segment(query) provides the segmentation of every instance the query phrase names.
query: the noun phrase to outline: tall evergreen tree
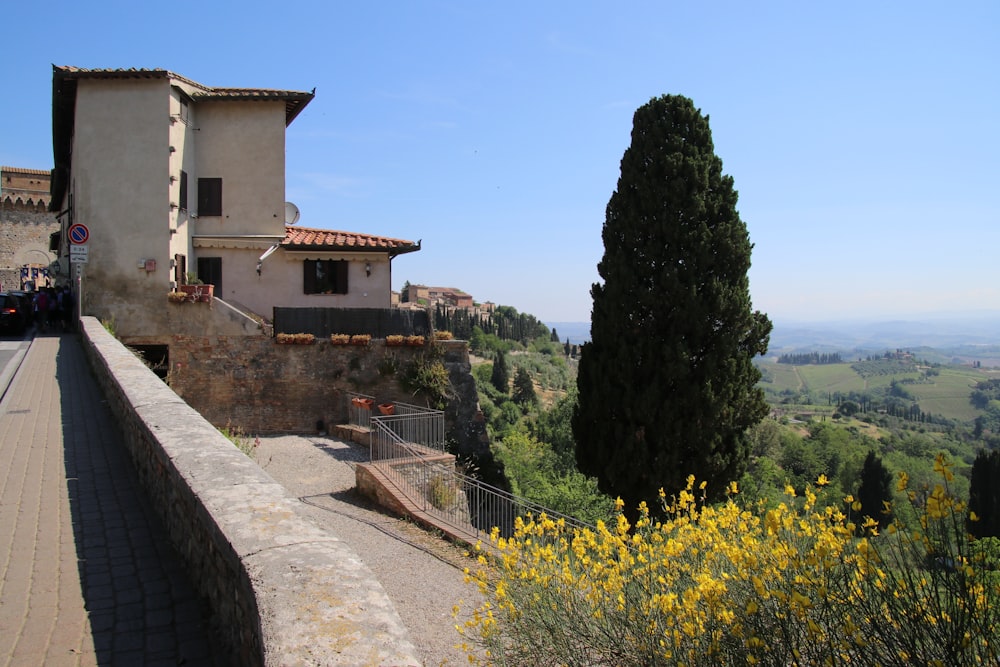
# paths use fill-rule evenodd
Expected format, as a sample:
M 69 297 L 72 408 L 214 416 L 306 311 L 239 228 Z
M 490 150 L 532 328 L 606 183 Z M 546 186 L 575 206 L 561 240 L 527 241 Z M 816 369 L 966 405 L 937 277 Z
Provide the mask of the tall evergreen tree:
M 878 522 L 880 529 L 888 526 L 892 520 L 892 515 L 884 512 L 884 503 L 892 501 L 892 494 L 893 478 L 891 473 L 884 465 L 882 461 L 873 451 L 869 451 L 862 468 L 860 485 L 857 492 L 857 499 L 861 506 L 861 517 L 868 516 Z M 856 521 L 859 532 L 863 532 L 862 521 Z
M 514 378 L 512 395 L 512 399 L 517 403 L 523 405 L 527 405 L 533 403 L 537 400 L 537 396 L 532 378 L 530 372 L 522 366 L 518 368 Z
M 978 521 L 967 521 L 967 531 L 976 538 L 989 537 L 1000 537 L 1000 482 L 1000 450 L 987 451 L 981 449 L 972 465 L 969 496 L 969 510 L 977 515 Z
M 721 497 L 728 482 L 738 479 L 746 467 L 750 448 L 745 432 L 768 413 L 763 392 L 755 386 L 760 376 L 751 359 L 766 351 L 772 325 L 766 315 L 752 310 L 747 274 L 752 247 L 746 227 L 737 211 L 737 193 L 714 151 L 708 120 L 685 96 L 664 96 L 653 99 L 634 113 L 631 146 L 624 152 L 617 188 L 609 200 L 602 234 L 605 251 L 597 269 L 604 282 L 592 285 L 591 341 L 582 346 L 578 377 L 579 402 L 572 421 L 580 471 L 598 478 L 602 491 L 623 499 L 629 512 L 645 499 L 655 511 L 658 488 L 673 493 L 684 487 L 688 474 L 706 482 L 709 498 Z
M 496 390 L 504 394 L 508 394 L 510 390 L 509 383 L 509 375 L 504 354 L 501 350 L 497 350 L 493 363 L 491 378 L 491 383 Z

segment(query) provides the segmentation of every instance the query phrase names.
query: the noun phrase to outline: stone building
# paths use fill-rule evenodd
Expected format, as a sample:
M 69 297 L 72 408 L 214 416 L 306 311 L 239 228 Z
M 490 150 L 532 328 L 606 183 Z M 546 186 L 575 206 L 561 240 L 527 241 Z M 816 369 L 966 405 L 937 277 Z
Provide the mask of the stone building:
M 0 286 L 4 289 L 23 289 L 26 280 L 35 280 L 37 285 L 44 285 L 49 275 L 50 263 L 56 259 L 55 253 L 50 250 L 51 235 L 60 231 L 56 213 L 48 211 L 51 175 L 49 171 L 3 166 L 0 169 Z

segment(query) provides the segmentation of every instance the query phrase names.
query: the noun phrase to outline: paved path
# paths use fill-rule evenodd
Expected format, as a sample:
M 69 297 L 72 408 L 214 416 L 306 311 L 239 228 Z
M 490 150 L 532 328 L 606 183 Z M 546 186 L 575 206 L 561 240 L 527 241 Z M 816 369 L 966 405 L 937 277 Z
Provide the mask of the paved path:
M 0 402 L 0 573 L 0 665 L 210 665 L 221 663 L 208 633 L 202 607 L 163 528 L 140 489 L 117 428 L 84 359 L 81 344 L 74 335 L 37 336 L 22 357 L 15 355 L 11 363 L 21 362 Z M 27 342 L 18 345 L 18 352 L 27 348 Z
M 260 466 L 303 502 L 306 515 L 345 543 L 370 569 L 382 585 L 407 628 L 421 660 L 426 667 L 469 665 L 468 656 L 457 647 L 461 639 L 454 626 L 464 621 L 481 600 L 475 585 L 465 583 L 463 569 L 475 566 L 475 561 L 466 555 L 467 550 L 454 545 L 406 520 L 386 514 L 359 495 L 355 488 L 355 465 L 369 458 L 368 448 L 344 442 L 332 437 L 287 435 L 260 438 L 255 457 Z M 458 619 L 453 616 L 453 607 L 460 602 L 463 610 Z

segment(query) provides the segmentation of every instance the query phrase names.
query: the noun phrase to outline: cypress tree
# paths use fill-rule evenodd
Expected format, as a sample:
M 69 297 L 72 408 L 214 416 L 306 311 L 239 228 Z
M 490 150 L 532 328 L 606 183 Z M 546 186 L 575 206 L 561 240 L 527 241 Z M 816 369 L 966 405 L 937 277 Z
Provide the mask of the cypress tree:
M 969 510 L 977 515 L 978 521 L 967 521 L 967 531 L 976 538 L 991 537 L 1000 537 L 1000 479 L 1000 450 L 994 450 L 988 453 L 984 450 L 980 450 L 972 465 L 969 496 Z
M 501 350 L 497 350 L 494 360 L 491 376 L 491 383 L 496 390 L 506 395 L 510 392 L 509 383 L 509 375 L 504 354 Z
M 880 529 L 888 526 L 892 520 L 892 515 L 884 513 L 884 502 L 892 501 L 892 475 L 874 451 L 869 451 L 862 468 L 860 485 L 857 494 L 857 499 L 861 506 L 861 515 L 870 517 L 878 522 Z M 857 521 L 859 535 L 863 533 L 862 521 Z
M 514 378 L 512 395 L 512 399 L 517 403 L 523 405 L 527 405 L 537 401 L 537 395 L 535 391 L 533 381 L 530 373 L 523 366 L 518 368 Z
M 689 474 L 706 483 L 709 498 L 722 497 L 727 483 L 738 479 L 745 470 L 750 451 L 746 431 L 769 412 L 762 390 L 755 386 L 760 376 L 751 359 L 766 351 L 772 324 L 764 314 L 752 310 L 747 274 L 752 247 L 746 227 L 737 211 L 737 193 L 714 151 L 708 120 L 685 96 L 664 96 L 653 99 L 634 113 L 631 146 L 624 152 L 617 188 L 609 200 L 602 234 L 605 250 L 597 269 L 603 282 L 592 285 L 591 341 L 582 346 L 578 377 L 579 402 L 572 421 L 580 471 L 598 478 L 601 491 L 622 498 L 629 513 L 644 499 L 655 512 L 658 488 L 670 494 L 683 488 Z

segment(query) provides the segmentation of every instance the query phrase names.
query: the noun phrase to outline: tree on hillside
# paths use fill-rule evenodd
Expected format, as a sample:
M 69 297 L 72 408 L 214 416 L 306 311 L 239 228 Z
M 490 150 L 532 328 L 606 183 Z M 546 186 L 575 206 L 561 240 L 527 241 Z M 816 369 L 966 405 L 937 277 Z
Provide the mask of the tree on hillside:
M 509 374 L 504 353 L 498 349 L 494 358 L 493 364 L 493 368 L 491 376 L 491 384 L 500 392 L 506 395 L 509 391 Z
M 685 96 L 662 96 L 639 108 L 634 115 L 631 146 L 624 152 L 617 188 L 609 200 L 602 234 L 605 250 L 597 269 L 603 282 L 592 285 L 591 341 L 582 346 L 578 377 L 579 401 L 573 420 L 580 471 L 598 477 L 602 491 L 624 499 L 628 511 L 646 499 L 655 510 L 659 487 L 672 494 L 682 488 L 689 473 L 708 483 L 707 492 L 713 499 L 723 495 L 726 483 L 738 479 L 746 466 L 750 447 L 744 432 L 768 414 L 763 391 L 755 386 L 760 376 L 751 359 L 766 351 L 772 324 L 765 314 L 752 310 L 747 276 L 752 248 L 746 227 L 737 212 L 737 193 L 714 151 L 708 120 Z
M 892 521 L 891 513 L 886 514 L 884 503 L 892 501 L 893 478 L 891 473 L 885 466 L 874 451 L 869 451 L 862 468 L 860 485 L 857 492 L 857 500 L 861 505 L 861 517 L 870 517 L 878 522 L 880 529 L 889 525 Z M 863 529 L 861 521 L 856 521 L 860 533 Z
M 1000 451 L 996 450 L 990 451 L 980 450 L 972 466 L 969 495 L 969 511 L 974 513 L 978 517 L 977 521 L 967 521 L 967 531 L 976 538 L 993 537 L 1000 537 L 1000 484 L 996 484 L 1000 476 Z
M 537 401 L 537 396 L 531 374 L 524 366 L 518 368 L 514 378 L 512 395 L 512 399 L 517 403 L 521 405 L 529 405 Z

